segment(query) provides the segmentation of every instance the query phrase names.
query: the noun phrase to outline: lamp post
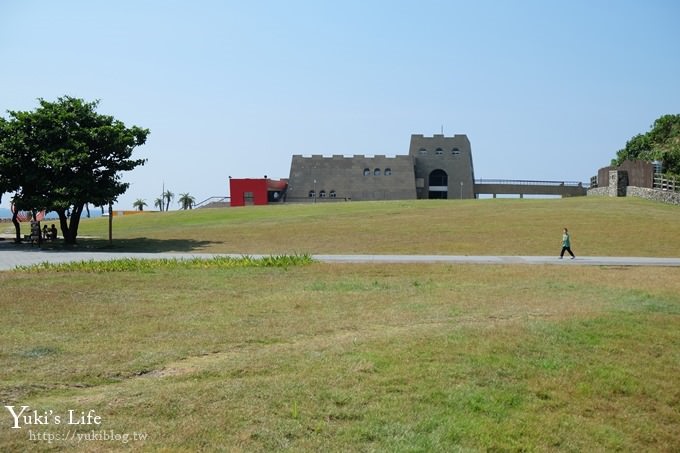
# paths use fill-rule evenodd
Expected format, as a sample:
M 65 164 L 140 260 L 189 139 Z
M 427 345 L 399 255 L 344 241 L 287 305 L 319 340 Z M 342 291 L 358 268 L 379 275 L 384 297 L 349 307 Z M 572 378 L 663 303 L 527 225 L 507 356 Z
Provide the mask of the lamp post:
M 109 245 L 112 245 L 112 227 L 113 221 L 112 216 L 112 202 L 109 202 L 108 207 L 108 218 L 109 238 Z
M 462 201 L 463 195 L 463 186 L 464 184 L 461 180 L 460 185 L 460 198 Z

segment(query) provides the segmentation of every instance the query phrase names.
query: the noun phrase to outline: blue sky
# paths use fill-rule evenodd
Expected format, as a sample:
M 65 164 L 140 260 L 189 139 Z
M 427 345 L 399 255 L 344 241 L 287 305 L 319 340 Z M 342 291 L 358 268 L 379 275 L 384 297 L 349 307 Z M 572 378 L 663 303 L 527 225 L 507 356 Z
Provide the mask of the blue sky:
M 148 142 L 135 155 L 148 158 L 148 164 L 124 175 L 131 185 L 116 207 L 127 210 L 138 197 L 152 205 L 164 186 L 177 194 L 187 192 L 199 200 L 228 193 L 228 176 L 287 178 L 292 154 L 407 155 L 410 134 L 467 134 L 471 140 L 476 178 L 492 178 L 588 181 L 633 135 L 647 131 L 655 119 L 666 113 L 680 113 L 680 2 L 675 0 L 467 1 L 300 1 L 68 1 L 5 0 L 0 3 L 0 112 L 35 109 L 39 97 L 50 100 L 66 95 L 101 101 L 98 111 L 151 130 Z

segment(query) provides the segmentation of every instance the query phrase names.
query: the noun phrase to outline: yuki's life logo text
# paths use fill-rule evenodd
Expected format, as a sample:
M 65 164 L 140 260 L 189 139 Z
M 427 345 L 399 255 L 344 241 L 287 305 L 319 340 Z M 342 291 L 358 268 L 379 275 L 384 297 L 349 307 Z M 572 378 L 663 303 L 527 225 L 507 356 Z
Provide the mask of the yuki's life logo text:
M 20 429 L 25 426 L 66 425 L 80 425 L 82 426 L 101 425 L 102 421 L 102 417 L 96 414 L 95 410 L 82 411 L 70 409 L 64 413 L 56 413 L 52 410 L 35 410 L 26 405 L 18 406 L 6 405 L 5 408 L 11 416 L 11 428 L 16 429 Z

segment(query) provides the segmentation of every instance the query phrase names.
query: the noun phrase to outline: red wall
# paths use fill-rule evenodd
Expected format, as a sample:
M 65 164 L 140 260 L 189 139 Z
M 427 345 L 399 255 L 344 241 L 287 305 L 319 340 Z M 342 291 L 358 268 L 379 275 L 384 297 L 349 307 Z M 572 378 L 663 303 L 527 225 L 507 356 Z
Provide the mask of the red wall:
M 239 206 L 245 206 L 246 202 L 245 194 L 248 192 L 252 193 L 252 203 L 256 205 L 264 205 L 268 204 L 268 190 L 267 179 L 252 179 L 248 178 L 244 179 L 238 179 L 230 178 L 230 204 L 232 207 Z

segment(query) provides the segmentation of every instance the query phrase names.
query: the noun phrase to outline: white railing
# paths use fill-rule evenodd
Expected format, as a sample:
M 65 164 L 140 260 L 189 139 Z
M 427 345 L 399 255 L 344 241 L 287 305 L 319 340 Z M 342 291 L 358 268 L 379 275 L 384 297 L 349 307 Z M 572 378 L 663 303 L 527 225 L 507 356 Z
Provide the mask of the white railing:
M 224 196 L 212 196 L 194 205 L 194 208 L 202 207 L 203 206 L 213 202 L 228 202 L 230 201 L 230 197 Z
M 661 175 L 656 174 L 654 177 L 653 189 L 675 192 L 680 192 L 680 181 L 674 178 L 667 178 Z
M 530 180 L 518 180 L 496 179 L 476 179 L 474 184 L 485 184 L 508 185 L 525 185 L 532 186 L 536 185 L 545 186 L 555 186 L 578 187 L 583 187 L 588 188 L 590 184 L 577 181 L 552 181 Z

